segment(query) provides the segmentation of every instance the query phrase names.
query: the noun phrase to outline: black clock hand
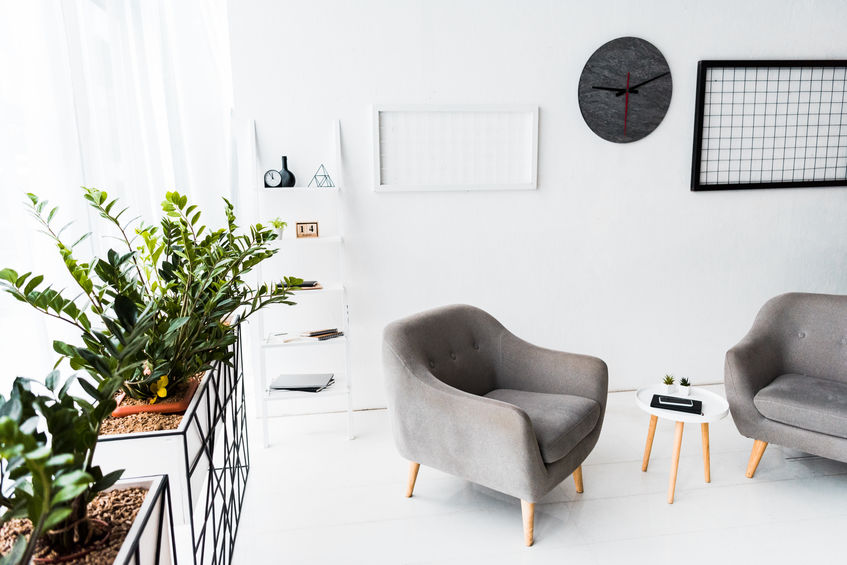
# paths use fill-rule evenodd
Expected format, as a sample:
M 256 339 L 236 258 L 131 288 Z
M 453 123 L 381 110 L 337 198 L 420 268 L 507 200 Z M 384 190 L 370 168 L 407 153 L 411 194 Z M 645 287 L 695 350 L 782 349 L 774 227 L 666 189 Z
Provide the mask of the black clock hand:
M 637 88 L 658 79 L 670 74 L 670 71 L 668 71 L 656 76 L 637 84 L 632 87 L 631 86 L 630 92 L 633 88 Z
M 592 86 L 592 89 L 604 90 L 616 92 L 616 96 L 622 95 L 626 92 L 626 88 L 618 88 L 598 86 Z M 638 91 L 630 87 L 629 92 L 632 93 L 637 93 Z
M 637 90 L 634 90 L 653 81 L 663 77 L 670 74 L 670 70 L 666 72 L 661 74 L 644 81 L 635 85 L 629 89 L 629 93 L 637 92 Z M 617 93 L 616 92 L 616 96 L 620 96 L 625 93 L 622 91 Z

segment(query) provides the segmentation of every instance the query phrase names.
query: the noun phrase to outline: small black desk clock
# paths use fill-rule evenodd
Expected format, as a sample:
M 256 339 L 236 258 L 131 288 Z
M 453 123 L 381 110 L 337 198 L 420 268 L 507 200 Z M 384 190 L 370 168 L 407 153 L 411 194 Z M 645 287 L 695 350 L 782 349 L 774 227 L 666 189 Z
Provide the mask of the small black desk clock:
M 268 170 L 264 176 L 264 183 L 266 188 L 294 187 L 295 182 L 295 176 L 287 167 L 287 156 L 281 156 L 281 162 L 282 166 L 280 170 Z

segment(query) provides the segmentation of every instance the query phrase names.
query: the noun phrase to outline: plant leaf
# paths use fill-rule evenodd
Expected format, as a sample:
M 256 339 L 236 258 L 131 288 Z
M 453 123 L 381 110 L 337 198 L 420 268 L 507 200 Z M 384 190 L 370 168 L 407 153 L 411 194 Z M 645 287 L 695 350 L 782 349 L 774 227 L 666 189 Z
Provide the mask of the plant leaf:
M 125 470 L 121 469 L 109 473 L 102 477 L 93 484 L 91 488 L 93 492 L 100 492 L 112 486 L 121 477 Z
M 0 565 L 19 565 L 25 554 L 27 547 L 27 538 L 23 535 L 18 535 L 10 552 L 0 558 Z
M 43 275 L 39 275 L 32 278 L 26 286 L 23 292 L 25 295 L 29 295 L 44 279 Z
M 0 279 L 6 280 L 8 282 L 14 285 L 17 280 L 18 276 L 17 272 L 12 269 L 6 268 L 0 270 Z
M 53 467 L 64 466 L 72 464 L 74 460 L 73 454 L 66 454 L 53 455 L 46 461 L 45 466 L 49 467 Z
M 88 488 L 88 484 L 73 484 L 61 488 L 51 499 L 51 503 L 54 505 L 74 499 L 81 494 Z
M 72 513 L 72 509 L 68 507 L 60 508 L 54 510 L 50 513 L 45 521 L 44 527 L 44 531 L 47 531 L 53 528 L 67 518 Z
M 91 482 L 92 478 L 90 474 L 80 469 L 76 469 L 66 473 L 61 474 L 54 482 L 55 486 L 62 488 L 68 486 L 83 484 L 87 486 Z

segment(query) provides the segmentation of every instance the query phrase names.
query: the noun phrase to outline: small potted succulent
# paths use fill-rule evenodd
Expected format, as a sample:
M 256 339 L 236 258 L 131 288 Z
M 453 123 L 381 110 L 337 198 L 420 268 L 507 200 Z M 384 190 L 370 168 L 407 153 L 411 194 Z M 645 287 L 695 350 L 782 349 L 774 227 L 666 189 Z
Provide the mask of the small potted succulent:
M 677 388 L 675 384 L 675 380 L 673 376 L 669 374 L 666 374 L 662 382 L 664 386 L 665 394 L 674 394 Z
M 277 239 L 281 241 L 282 240 L 284 231 L 287 226 L 287 222 L 282 221 L 278 218 L 271 220 L 271 224 L 275 231 L 277 235 Z
M 686 397 L 690 395 L 690 389 L 691 387 L 689 379 L 685 378 L 681 378 L 679 382 L 679 388 L 677 392 L 680 396 L 684 396 Z

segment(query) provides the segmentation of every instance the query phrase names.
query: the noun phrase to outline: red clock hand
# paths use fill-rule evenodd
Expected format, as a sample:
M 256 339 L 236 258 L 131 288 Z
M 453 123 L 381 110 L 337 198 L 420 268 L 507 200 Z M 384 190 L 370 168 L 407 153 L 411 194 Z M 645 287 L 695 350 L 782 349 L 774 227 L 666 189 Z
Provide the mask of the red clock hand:
M 628 71 L 627 75 L 627 79 L 625 95 L 625 104 L 624 127 L 624 134 L 626 133 L 628 106 L 629 85 L 630 83 L 630 74 Z

